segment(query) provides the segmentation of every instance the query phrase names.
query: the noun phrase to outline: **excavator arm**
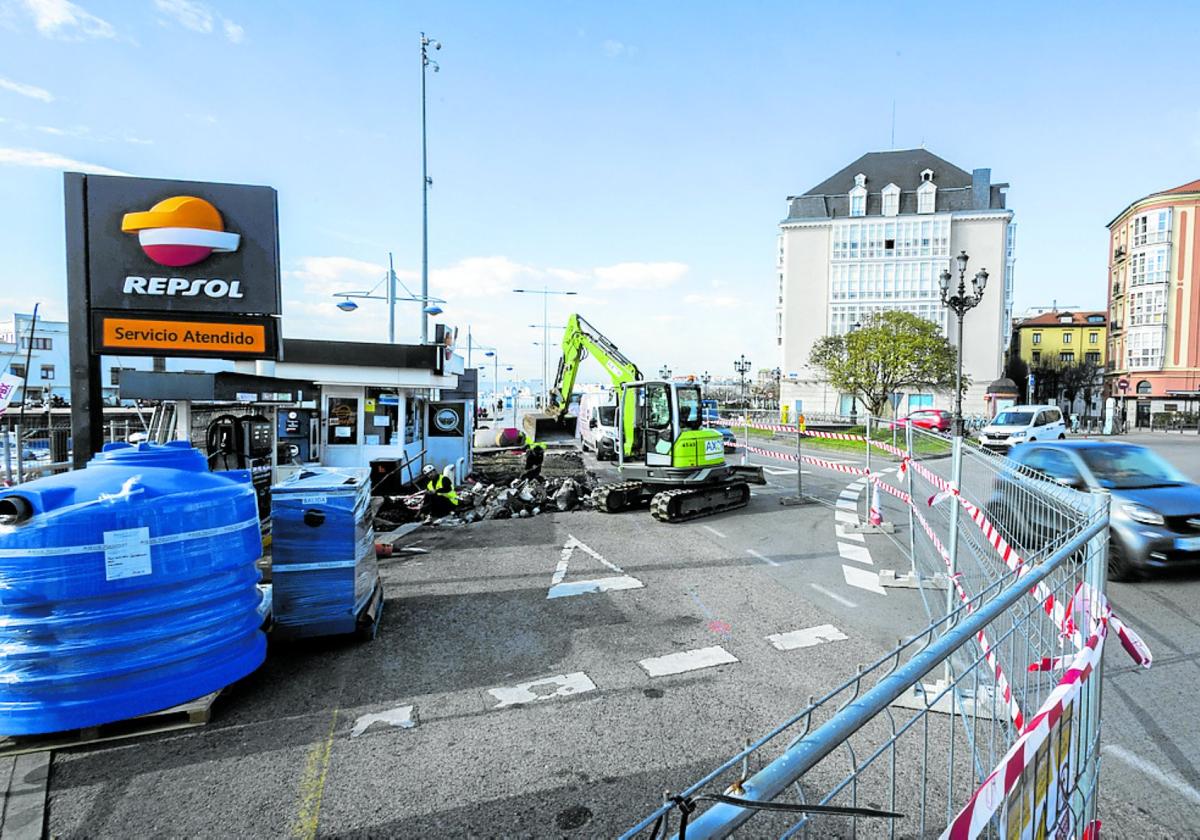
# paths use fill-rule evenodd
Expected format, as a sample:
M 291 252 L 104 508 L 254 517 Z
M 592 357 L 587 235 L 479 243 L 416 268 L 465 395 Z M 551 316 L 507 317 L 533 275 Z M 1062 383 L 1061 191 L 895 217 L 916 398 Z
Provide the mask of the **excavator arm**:
M 613 387 L 619 397 L 622 384 L 640 380 L 641 376 L 637 366 L 620 351 L 616 345 L 578 314 L 572 314 L 568 320 L 561 344 L 562 352 L 554 384 L 550 393 L 550 402 L 546 412 L 560 421 L 565 417 L 581 363 L 590 355 L 597 360 L 609 375 Z M 625 431 L 622 436 L 627 455 L 632 449 L 636 406 L 630 401 L 624 406 L 623 426 Z

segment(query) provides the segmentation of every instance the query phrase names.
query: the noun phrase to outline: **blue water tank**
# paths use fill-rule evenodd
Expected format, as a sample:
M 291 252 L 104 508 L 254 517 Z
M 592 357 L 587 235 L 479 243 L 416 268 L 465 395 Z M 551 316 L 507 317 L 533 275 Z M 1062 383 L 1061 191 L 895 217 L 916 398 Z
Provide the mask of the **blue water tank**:
M 266 641 L 260 625 L 257 559 L 263 554 L 256 499 L 248 474 L 210 474 L 204 456 L 184 440 L 164 444 L 109 444 L 80 471 L 62 473 L 0 492 L 0 679 L 0 735 L 26 735 L 97 725 L 171 707 L 219 689 L 253 672 L 265 659 Z

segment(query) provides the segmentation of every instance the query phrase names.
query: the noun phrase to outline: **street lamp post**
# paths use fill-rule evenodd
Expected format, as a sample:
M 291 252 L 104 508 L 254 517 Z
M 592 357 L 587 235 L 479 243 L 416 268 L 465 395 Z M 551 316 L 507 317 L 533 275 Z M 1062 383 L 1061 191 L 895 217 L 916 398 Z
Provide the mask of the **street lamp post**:
M 548 357 L 547 353 L 549 324 L 548 319 L 548 299 L 550 295 L 574 296 L 579 293 L 575 291 L 561 290 L 551 290 L 545 285 L 542 290 L 530 289 L 514 289 L 513 293 L 538 294 L 543 296 L 543 362 L 542 367 L 543 405 L 548 405 L 549 395 L 549 385 L 547 381 Z M 569 400 L 570 395 L 564 395 L 564 399 Z
M 735 371 L 739 374 L 741 382 L 741 394 L 743 407 L 746 407 L 746 373 L 751 369 L 752 363 L 742 354 L 739 359 L 734 362 Z
M 426 72 L 429 67 L 436 73 L 440 68 L 438 63 L 429 58 L 429 47 L 440 51 L 441 42 L 428 38 L 423 31 L 420 35 L 420 47 L 422 68 L 421 79 L 421 143 L 422 165 L 422 266 L 421 271 L 422 297 L 427 299 L 429 294 L 428 277 L 428 190 L 432 183 L 427 171 L 427 130 L 426 107 Z M 428 344 L 428 324 L 427 313 L 423 312 L 421 320 L 421 344 Z
M 962 396 L 963 334 L 963 324 L 965 313 L 976 306 L 981 302 L 988 279 L 988 273 L 985 268 L 978 271 L 971 281 L 972 293 L 966 291 L 965 274 L 969 257 L 964 249 L 956 258 L 958 273 L 958 282 L 956 291 L 952 289 L 953 277 L 949 269 L 944 269 L 939 278 L 942 304 L 953 311 L 957 318 L 956 381 L 954 420 L 955 436 L 961 437 L 963 433 Z
M 670 380 L 672 375 L 672 370 L 665 364 L 661 366 L 659 372 L 660 378 L 664 380 Z
M 444 310 L 436 304 L 446 303 L 445 299 L 429 297 L 427 293 L 420 296 L 413 295 L 398 279 L 394 271 L 392 255 L 389 251 L 389 265 L 387 275 L 370 290 L 364 291 L 336 292 L 333 296 L 340 299 L 336 306 L 343 312 L 353 312 L 359 308 L 355 300 L 364 299 L 386 301 L 389 309 L 388 332 L 388 343 L 395 343 L 395 306 L 397 302 L 415 302 L 422 303 L 422 316 L 423 344 L 425 340 L 425 324 L 428 315 L 438 315 Z M 387 295 L 373 294 L 383 282 L 387 282 Z M 409 294 L 403 296 L 397 295 L 396 288 L 398 284 Z
M 703 388 L 703 397 L 707 399 L 708 397 L 708 387 L 712 378 L 709 372 L 706 369 L 700 377 Z

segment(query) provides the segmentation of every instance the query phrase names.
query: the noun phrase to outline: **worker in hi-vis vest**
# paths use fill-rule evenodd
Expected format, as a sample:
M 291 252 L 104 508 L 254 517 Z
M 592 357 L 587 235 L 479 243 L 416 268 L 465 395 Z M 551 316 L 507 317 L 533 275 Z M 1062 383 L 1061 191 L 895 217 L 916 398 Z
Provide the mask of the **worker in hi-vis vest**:
M 425 516 L 426 522 L 445 516 L 453 511 L 458 505 L 459 501 L 455 491 L 453 481 L 446 475 L 439 475 L 435 467 L 428 464 L 422 468 L 419 486 L 424 492 L 421 508 L 421 514 Z

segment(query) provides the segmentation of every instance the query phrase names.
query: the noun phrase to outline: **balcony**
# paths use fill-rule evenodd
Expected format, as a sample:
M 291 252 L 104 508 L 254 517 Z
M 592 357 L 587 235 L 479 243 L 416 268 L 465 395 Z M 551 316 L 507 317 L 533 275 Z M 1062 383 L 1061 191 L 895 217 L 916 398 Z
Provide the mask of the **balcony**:
M 1117 247 L 1114 251 L 1113 256 L 1113 262 L 1118 263 L 1126 258 L 1127 252 L 1125 246 L 1122 245 Z

